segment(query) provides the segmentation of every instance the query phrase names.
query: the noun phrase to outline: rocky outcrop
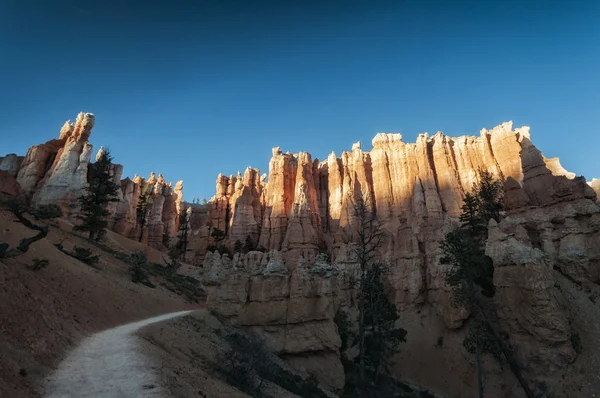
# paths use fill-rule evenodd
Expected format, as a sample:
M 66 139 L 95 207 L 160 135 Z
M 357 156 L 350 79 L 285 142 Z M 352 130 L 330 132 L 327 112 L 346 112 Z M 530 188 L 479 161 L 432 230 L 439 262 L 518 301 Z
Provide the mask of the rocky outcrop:
M 357 143 L 338 157 L 334 152 L 320 162 L 307 153 L 287 154 L 274 147 L 267 175 L 249 167 L 241 174 L 217 177 L 215 195 L 206 205 L 184 203 L 181 181 L 174 186 L 159 175 L 120 180 L 122 166 L 114 165 L 113 175 L 121 187 L 119 202 L 112 205 L 110 227 L 121 234 L 163 249 L 163 238 L 176 233 L 181 212 L 186 210 L 190 220 L 189 245 L 194 265 L 203 265 L 206 283 L 214 285 L 207 303 L 242 326 L 261 331 L 268 339 L 271 348 L 299 370 L 317 374 L 321 383 L 336 391 L 344 380 L 338 351 L 340 342 L 332 316 L 339 307 L 352 305 L 353 292 L 345 288 L 344 276 L 356 264 L 351 250 L 357 227 L 352 207 L 359 195 L 365 196 L 387 238 L 377 255 L 391 266 L 385 282 L 391 298 L 418 337 L 414 341 L 432 346 L 407 349 L 408 356 L 400 355 L 398 368 L 407 379 L 461 395 L 465 390 L 448 388 L 449 381 L 436 373 L 425 377 L 418 371 L 433 361 L 460 366 L 462 326 L 469 313 L 451 305 L 451 295 L 445 283 L 446 265 L 440 263 L 439 241 L 456 225 L 465 193 L 477 182 L 480 168 L 504 180 L 506 213 L 499 224 L 491 223 L 487 252 L 494 262 L 498 312 L 518 359 L 530 375 L 536 376 L 562 369 L 576 358 L 571 298 L 559 289 L 566 279 L 580 286 L 600 285 L 600 180 L 587 181 L 563 169 L 557 158 L 545 158 L 531 142 L 528 127 L 515 128 L 508 122 L 475 136 L 449 137 L 441 133 L 419 135 L 415 143 L 404 143 L 400 134 L 377 134 L 368 153 Z M 82 114 L 62 127 L 59 138 L 31 148 L 23 160 L 11 154 L 0 160 L 0 190 L 12 194 L 19 191 L 34 204 L 58 202 L 70 218 L 76 210 L 76 199 L 85 187 L 92 148 L 88 141 L 94 121 L 93 114 Z M 135 211 L 142 192 L 150 196 L 146 230 L 141 232 Z M 442 354 L 433 344 L 443 335 L 454 345 L 450 353 Z M 239 242 L 244 245 L 244 254 L 226 254 Z M 216 228 L 226 233 L 223 240 L 214 239 Z M 420 358 L 418 352 L 427 352 L 427 358 Z
M 600 179 L 598 179 L 594 178 L 593 180 L 588 183 L 596 193 L 598 199 L 600 200 Z
M 74 214 L 73 208 L 77 208 L 77 199 L 81 194 L 87 183 L 87 170 L 92 152 L 92 146 L 88 141 L 95 119 L 92 113 L 80 113 L 74 123 L 67 121 L 60 131 L 59 138 L 30 148 L 21 165 L 17 177 L 24 193 L 31 201 L 33 205 L 55 203 L 61 206 L 64 214 L 70 217 Z
M 547 159 L 532 145 L 528 126 L 514 129 L 509 121 L 491 130 L 482 129 L 479 137 L 450 138 L 439 132 L 432 136 L 422 133 L 414 144 L 404 143 L 400 134 L 378 134 L 373 140 L 373 150 L 365 152 L 358 143 L 338 157 L 333 153 L 324 161 L 313 160 L 306 152 L 293 155 L 274 147 L 267 180 L 261 179 L 254 196 L 242 192 L 250 185 L 242 176 L 217 179 L 217 192 L 192 226 L 196 256 L 204 261 L 207 277 L 220 285 L 209 296 L 209 304 L 246 325 L 274 335 L 274 350 L 284 355 L 289 340 L 279 338 L 286 335 L 279 324 L 303 324 L 308 330 L 322 311 L 322 302 L 302 295 L 300 307 L 312 309 L 309 317 L 295 319 L 290 311 L 293 300 L 290 285 L 296 279 L 305 287 L 328 283 L 320 275 L 311 275 L 315 282 L 304 279 L 306 265 L 315 263 L 320 253 L 328 253 L 333 268 L 346 269 L 354 263 L 350 248 L 356 224 L 353 215 L 353 205 L 360 192 L 366 197 L 388 239 L 378 254 L 391 265 L 386 282 L 391 298 L 400 310 L 413 314 L 432 306 L 447 328 L 459 330 L 469 313 L 452 305 L 451 295 L 445 283 L 446 265 L 441 264 L 439 243 L 447 232 L 456 226 L 464 196 L 478 180 L 478 170 L 483 169 L 504 180 L 506 213 L 500 224 L 491 226 L 488 252 L 496 268 L 494 279 L 498 290 L 497 305 L 517 358 L 532 375 L 551 373 L 568 365 L 577 357 L 572 344 L 573 331 L 566 299 L 555 285 L 558 272 L 576 281 L 600 284 L 599 270 L 600 214 L 594 182 L 589 183 L 562 168 L 557 158 Z M 232 259 L 206 251 L 210 244 L 210 234 L 202 232 L 216 219 L 221 220 L 228 237 L 256 236 L 258 225 L 259 247 L 268 251 L 265 255 L 250 254 Z M 280 275 L 262 274 L 254 277 L 249 269 L 269 269 L 269 258 L 277 256 L 277 267 L 287 273 Z M 340 304 L 340 286 L 326 293 L 336 309 Z M 400 366 L 413 381 L 420 381 L 409 367 Z M 433 387 L 444 387 L 443 379 L 429 378 Z M 269 292 L 258 297 L 254 291 Z
M 556 281 L 550 258 L 541 250 L 532 246 L 527 234 L 506 234 L 493 219 L 490 223 L 486 252 L 493 260 L 495 268 L 494 275 L 494 283 L 496 290 L 495 300 L 501 325 L 508 334 L 511 344 L 515 347 L 519 347 L 515 351 L 518 362 L 542 374 L 550 374 L 575 360 L 576 355 L 571 342 L 572 333 L 568 311 L 564 303 L 565 299 L 555 285 Z M 524 242 L 517 240 L 521 238 Z
M 255 251 L 244 254 L 236 254 L 232 260 L 226 255 L 221 256 L 217 253 L 209 253 L 205 260 L 207 283 L 218 285 L 209 297 L 208 306 L 217 309 L 223 314 L 231 318 L 235 324 L 261 333 L 272 351 L 288 361 L 291 366 L 307 375 L 314 374 L 322 385 L 331 390 L 340 390 L 344 385 L 344 373 L 338 350 L 342 344 L 333 319 L 337 308 L 344 301 L 341 277 L 336 271 L 324 276 L 318 264 L 309 266 L 305 263 L 300 267 L 290 271 L 284 264 L 281 252 L 275 250 L 265 253 Z
M 120 234 L 136 240 L 140 240 L 152 247 L 164 250 L 165 236 L 174 237 L 179 226 L 179 217 L 183 208 L 183 182 L 179 181 L 173 188 L 172 183 L 166 183 L 163 176 L 152 173 L 150 177 L 146 180 L 136 175 L 133 180 L 127 178 L 120 181 L 121 186 L 122 198 L 118 203 L 114 212 L 113 230 Z M 146 222 L 143 232 L 137 217 L 137 207 L 142 193 L 146 195 L 148 204 Z
M 313 161 L 308 153 L 292 155 L 274 147 L 267 181 L 257 178 L 258 171 L 248 169 L 243 177 L 218 177 L 216 194 L 208 205 L 209 210 L 202 227 L 194 228 L 197 238 L 194 246 L 199 263 L 203 260 L 211 236 L 201 231 L 211 223 L 227 232 L 228 242 L 258 237 L 258 245 L 264 249 L 282 251 L 286 265 L 293 268 L 300 257 L 312 262 L 320 251 L 329 253 L 334 262 L 343 261 L 352 233 L 352 207 L 358 192 L 368 194 L 372 207 L 389 238 L 383 254 L 393 266 L 389 281 L 395 303 L 402 309 L 410 309 L 427 301 L 437 308 L 451 327 L 459 327 L 465 314 L 451 307 L 444 281 L 445 267 L 439 264 L 440 253 L 438 243 L 447 231 L 455 225 L 463 198 L 477 180 L 477 169 L 485 169 L 506 180 L 508 207 L 545 206 L 578 197 L 594 200 L 594 190 L 564 170 L 556 159 L 546 159 L 531 143 L 528 127 L 513 129 L 510 121 L 490 130 L 483 129 L 478 137 L 449 138 L 440 132 L 430 137 L 425 133 L 419 136 L 415 144 L 404 143 L 400 134 L 379 134 L 374 138 L 372 152 L 363 152 L 359 143 L 339 157 L 332 153 L 325 161 Z M 566 182 L 578 180 L 574 185 Z
M 0 159 L 0 170 L 15 176 L 21 188 L 22 193 L 33 207 L 53 202 L 61 207 L 66 218 L 73 222 L 78 211 L 78 198 L 82 195 L 87 184 L 87 176 L 93 148 L 89 140 L 95 121 L 94 115 L 90 113 L 80 113 L 74 123 L 67 121 L 61 129 L 58 138 L 30 148 L 24 158 L 12 154 Z M 179 215 L 183 207 L 183 184 L 180 180 L 173 188 L 171 183 L 166 183 L 160 174 L 157 178 L 154 174 L 147 182 L 137 177 L 132 180 L 128 178 L 121 180 L 123 165 L 113 164 L 111 171 L 115 183 L 122 188 L 117 193 L 117 201 L 109 204 L 108 209 L 111 214 L 109 218 L 109 227 L 119 233 L 138 240 L 141 230 L 136 219 L 136 208 L 142 188 L 148 190 L 150 199 L 148 227 L 143 236 L 143 241 L 156 248 L 164 248 L 163 241 L 164 235 L 174 236 L 177 230 Z M 8 180 L 3 178 L 2 189 L 13 191 Z M 96 160 L 105 150 L 101 147 L 96 156 Z
M 0 157 L 0 171 L 4 171 L 11 175 L 11 176 L 16 177 L 19 169 L 24 158 L 15 154 L 9 154 L 4 157 Z

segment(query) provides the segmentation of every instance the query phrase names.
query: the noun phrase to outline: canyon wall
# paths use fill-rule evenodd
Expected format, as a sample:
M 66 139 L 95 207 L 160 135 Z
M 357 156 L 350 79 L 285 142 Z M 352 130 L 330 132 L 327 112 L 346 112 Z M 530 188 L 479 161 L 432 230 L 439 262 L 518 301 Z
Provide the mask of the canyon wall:
M 218 175 L 215 196 L 205 205 L 184 203 L 182 182 L 172 185 L 153 173 L 147 180 L 138 176 L 121 180 L 122 166 L 114 165 L 112 173 L 121 188 L 117 202 L 111 204 L 109 229 L 162 250 L 166 238 L 175 236 L 183 210 L 189 215 L 189 260 L 202 268 L 209 291 L 208 304 L 241 326 L 262 332 L 271 348 L 298 370 L 315 374 L 324 386 L 338 391 L 345 381 L 339 353 L 340 339 L 333 317 L 340 307 L 351 311 L 357 294 L 347 286 L 355 265 L 352 249 L 357 224 L 353 208 L 358 197 L 363 195 L 387 237 L 378 255 L 391 266 L 384 282 L 394 304 L 402 311 L 401 323 L 408 331 L 408 342 L 398 355 L 395 370 L 403 380 L 454 396 L 472 394 L 474 379 L 474 364 L 461 345 L 469 313 L 454 306 L 444 279 L 448 266 L 440 263 L 439 241 L 457 224 L 463 199 L 477 181 L 480 168 L 505 181 L 505 212 L 500 223 L 490 223 L 486 252 L 495 265 L 496 302 L 502 323 L 516 356 L 530 379 L 552 375 L 546 382 L 555 383 L 561 371 L 566 389 L 577 377 L 568 372 L 576 363 L 585 363 L 590 370 L 600 372 L 600 368 L 576 342 L 592 347 L 600 336 L 581 319 L 598 319 L 600 312 L 595 304 L 600 282 L 600 180 L 588 181 L 564 170 L 557 158 L 545 158 L 530 141 L 529 127 L 513 128 L 510 122 L 472 136 L 450 138 L 441 133 L 419 135 L 415 143 L 404 143 L 400 134 L 377 134 L 368 153 L 357 143 L 339 157 L 334 152 L 321 162 L 307 153 L 289 154 L 274 147 L 267 175 L 252 167 L 236 175 Z M 93 147 L 88 141 L 95 121 L 93 114 L 80 113 L 74 123 L 66 122 L 57 139 L 30 148 L 24 158 L 12 154 L 0 159 L 0 195 L 25 197 L 33 205 L 59 203 L 69 221 L 76 222 L 77 199 L 84 191 Z M 519 396 L 509 373 L 491 364 L 486 396 Z M 141 230 L 136 210 L 141 193 L 148 196 L 147 226 Z M 589 392 L 600 390 L 600 384 L 586 381 Z
M 30 148 L 24 158 L 11 154 L 0 159 L 0 173 L 7 173 L 0 176 L 0 187 L 3 193 L 9 193 L 13 196 L 21 194 L 33 207 L 50 203 L 59 204 L 66 219 L 77 223 L 76 217 L 79 208 L 78 199 L 84 192 L 87 182 L 88 168 L 92 157 L 93 147 L 89 140 L 96 119 L 92 113 L 79 113 L 74 123 L 68 120 L 60 130 L 58 138 Z M 175 236 L 179 224 L 179 216 L 183 207 L 183 182 L 179 181 L 174 188 L 171 183 L 166 183 L 161 174 L 157 178 L 153 172 L 147 182 L 136 176 L 132 181 L 128 178 L 121 180 L 123 165 L 113 164 L 111 172 L 115 183 L 120 187 L 117 196 L 117 201 L 109 204 L 110 218 L 108 227 L 125 236 L 139 240 L 141 229 L 136 220 L 136 209 L 141 191 L 146 190 L 149 197 L 149 219 L 141 240 L 158 250 L 163 248 L 164 236 Z M 96 160 L 105 149 L 101 147 L 97 154 Z M 16 178 L 17 185 L 12 177 Z
M 398 374 L 407 381 L 453 395 L 469 394 L 474 380 L 473 365 L 466 357 L 459 338 L 469 314 L 454 306 L 444 277 L 449 266 L 440 263 L 441 254 L 439 244 L 445 234 L 457 225 L 463 198 L 478 180 L 478 169 L 486 170 L 504 181 L 506 209 L 501 224 L 491 225 L 487 252 L 494 262 L 499 314 L 516 356 L 530 377 L 539 378 L 568 367 L 578 357 L 572 341 L 577 332 L 567 301 L 557 283 L 564 276 L 595 289 L 600 281 L 600 210 L 593 184 L 563 169 L 557 158 L 547 159 L 532 145 L 528 126 L 514 129 L 509 122 L 490 130 L 482 130 L 479 137 L 450 138 L 439 132 L 431 137 L 422 133 L 414 144 L 403 142 L 400 134 L 377 134 L 370 152 L 363 151 L 358 143 L 339 157 L 332 153 L 325 161 L 313 160 L 308 153 L 291 154 L 274 147 L 267 179 L 251 167 L 236 176 L 218 176 L 215 196 L 205 206 L 195 205 L 192 214 L 192 246 L 197 264 L 203 263 L 208 282 L 218 285 L 209 294 L 209 305 L 246 327 L 260 330 L 273 341 L 273 348 L 294 365 L 315 373 L 322 384 L 337 388 L 324 373 L 305 364 L 322 364 L 325 356 L 330 369 L 340 369 L 340 357 L 333 354 L 336 346 L 328 328 L 338 307 L 346 306 L 352 295 L 339 283 L 340 273 L 353 268 L 352 243 L 357 233 L 353 205 L 362 193 L 388 238 L 378 255 L 392 266 L 385 282 L 393 301 L 402 312 L 410 337 L 419 342 L 399 355 Z M 236 241 L 255 243 L 248 254 L 218 254 L 210 232 L 216 227 L 226 232 L 225 246 L 232 248 Z M 514 382 L 511 375 L 498 370 L 487 387 L 490 396 L 518 396 L 518 389 L 505 392 L 505 385 Z M 302 329 L 302 337 L 295 336 L 293 341 L 320 341 L 297 352 L 284 348 L 292 329 Z M 455 370 L 452 378 L 426 371 L 433 362 Z M 424 343 L 435 347 L 441 335 L 454 341 L 452 348 L 431 350 Z M 325 266 L 335 270 L 334 275 L 312 272 Z M 303 289 L 301 295 L 292 285 L 300 279 Z M 298 307 L 303 307 L 304 317 L 296 317 Z M 275 266 L 279 271 L 274 274 L 269 270 Z

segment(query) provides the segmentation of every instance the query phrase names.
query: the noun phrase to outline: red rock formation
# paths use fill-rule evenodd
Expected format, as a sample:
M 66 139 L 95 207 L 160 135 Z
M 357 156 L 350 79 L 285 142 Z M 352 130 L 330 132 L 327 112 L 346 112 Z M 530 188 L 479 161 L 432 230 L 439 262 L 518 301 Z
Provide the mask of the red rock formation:
M 24 194 L 32 206 L 50 203 L 54 203 L 61 206 L 66 217 L 72 221 L 76 221 L 74 217 L 78 208 L 78 198 L 82 195 L 87 184 L 87 173 L 93 147 L 88 141 L 95 121 L 94 115 L 90 113 L 80 113 L 74 123 L 67 121 L 60 131 L 59 138 L 30 148 L 24 158 L 20 158 L 15 155 L 8 155 L 0 160 L 0 170 L 5 170 L 16 176 Z M 136 220 L 136 208 L 142 188 L 148 189 L 151 195 L 150 201 L 148 229 L 144 236 L 144 241 L 156 248 L 163 248 L 163 234 L 175 235 L 178 227 L 178 219 L 183 205 L 183 186 L 180 180 L 173 189 L 171 183 L 167 184 L 161 176 L 157 178 L 153 175 L 146 184 L 139 178 L 121 180 L 123 165 L 113 164 L 112 173 L 114 180 L 121 188 L 117 195 L 118 202 L 109 204 L 108 209 L 111 214 L 108 227 L 119 233 L 137 240 L 140 232 Z M 96 158 L 105 150 L 101 148 Z
M 311 262 L 320 250 L 329 252 L 334 261 L 342 260 L 351 235 L 353 202 L 358 192 L 369 193 L 373 207 L 382 226 L 389 236 L 385 255 L 394 266 L 389 282 L 394 292 L 396 305 L 404 309 L 428 301 L 438 308 L 450 326 L 459 326 L 465 314 L 450 307 L 444 280 L 445 268 L 439 264 L 440 253 L 438 243 L 456 221 L 465 192 L 469 191 L 478 178 L 477 169 L 483 169 L 507 180 L 508 207 L 531 205 L 540 206 L 579 196 L 591 199 L 595 197 L 593 190 L 583 182 L 564 185 L 574 176 L 563 170 L 557 159 L 545 159 L 531 143 L 528 126 L 513 130 L 510 121 L 490 130 L 483 129 L 479 137 L 450 138 L 439 132 L 431 137 L 422 133 L 415 144 L 405 144 L 399 134 L 378 134 L 373 140 L 373 151 L 363 152 L 359 143 L 339 158 L 332 154 L 325 161 L 313 163 L 309 154 L 284 154 L 274 147 L 267 184 L 246 183 L 246 179 L 220 177 L 216 195 L 208 206 L 218 208 L 216 217 L 210 209 L 208 217 L 214 221 L 225 222 L 232 228 L 227 230 L 230 242 L 257 234 L 257 226 L 261 226 L 259 244 L 267 250 L 282 250 L 287 265 L 293 268 L 300 257 Z M 261 217 L 257 200 L 261 198 L 264 211 Z M 251 195 L 250 185 L 256 187 Z
M 121 181 L 122 200 L 118 203 L 114 213 L 114 220 L 112 228 L 115 232 L 136 240 L 142 235 L 142 241 L 152 247 L 159 249 L 165 249 L 163 242 L 164 236 L 175 237 L 179 224 L 179 215 L 184 205 L 183 200 L 183 182 L 179 181 L 173 189 L 172 183 L 166 183 L 162 175 L 153 173 L 147 181 L 136 175 L 132 181 L 128 178 Z M 140 226 L 137 221 L 137 207 L 142 191 L 148 195 L 147 221 L 143 233 Z
M 464 194 L 470 191 L 478 178 L 478 168 L 505 180 L 506 215 L 500 225 L 491 226 L 488 253 L 497 268 L 493 278 L 498 289 L 497 302 L 501 318 L 519 360 L 530 374 L 537 375 L 563 368 L 576 357 L 571 341 L 573 331 L 565 298 L 556 287 L 557 274 L 553 267 L 579 283 L 600 284 L 600 209 L 594 189 L 599 186 L 564 170 L 557 159 L 546 159 L 531 143 L 528 127 L 512 130 L 512 123 L 505 123 L 491 130 L 483 129 L 479 137 L 450 138 L 440 133 L 431 136 L 422 133 L 415 144 L 403 143 L 400 134 L 379 134 L 374 138 L 372 151 L 364 153 L 358 143 L 339 157 L 332 153 L 326 160 L 313 162 L 308 154 L 287 155 L 274 147 L 267 184 L 261 184 L 262 219 L 246 210 L 251 200 L 230 187 L 237 184 L 235 178 L 217 180 L 217 194 L 203 210 L 205 220 L 214 219 L 213 211 L 237 229 L 228 231 L 228 236 L 255 235 L 256 224 L 261 225 L 259 243 L 268 253 L 253 252 L 232 258 L 204 252 L 205 244 L 197 252 L 198 258 L 203 258 L 208 280 L 221 285 L 209 294 L 209 306 L 221 310 L 247 327 L 260 329 L 274 340 L 274 351 L 285 353 L 285 345 L 278 343 L 290 324 L 309 329 L 316 320 L 323 321 L 321 303 L 310 304 L 322 294 L 309 294 L 311 283 L 302 276 L 316 265 L 318 252 L 328 252 L 334 266 L 343 268 L 353 261 L 349 247 L 354 227 L 352 208 L 358 193 L 365 194 L 388 238 L 379 255 L 392 266 L 387 282 L 391 296 L 398 308 L 408 313 L 426 311 L 442 318 L 447 328 L 459 329 L 469 313 L 451 305 L 451 296 L 445 283 L 446 265 L 441 264 L 439 243 L 447 232 L 456 225 Z M 411 358 L 402 358 L 415 366 L 402 366 L 402 377 L 443 390 L 448 384 L 443 378 L 423 377 L 419 371 L 436 358 Z M 301 307 L 312 309 L 298 318 L 290 310 L 293 301 L 288 279 L 270 271 L 275 266 L 287 275 L 302 279 Z M 411 333 L 430 334 L 422 321 L 411 325 Z M 323 293 L 327 297 L 343 297 L 340 287 L 331 287 Z M 306 346 L 292 355 L 311 353 L 312 348 Z M 332 299 L 333 308 L 344 304 L 342 299 Z M 198 234 L 195 246 L 207 235 Z M 306 337 L 294 336 L 294 345 Z M 313 275 L 319 285 L 326 282 Z M 231 213 L 221 209 L 235 209 Z

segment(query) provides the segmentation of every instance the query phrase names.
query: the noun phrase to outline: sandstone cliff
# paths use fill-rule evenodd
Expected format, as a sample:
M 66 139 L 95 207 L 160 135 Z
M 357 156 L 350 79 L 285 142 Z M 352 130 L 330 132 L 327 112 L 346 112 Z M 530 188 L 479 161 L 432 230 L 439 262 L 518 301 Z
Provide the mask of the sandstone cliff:
M 514 129 L 510 121 L 490 130 L 483 129 L 478 137 L 450 138 L 439 132 L 432 137 L 422 133 L 414 144 L 404 143 L 400 134 L 378 134 L 373 140 L 373 150 L 365 152 L 358 143 L 339 157 L 332 153 L 325 161 L 313 160 L 307 152 L 293 155 L 274 148 L 267 179 L 258 177 L 259 171 L 248 168 L 243 176 L 218 177 L 216 194 L 206 206 L 197 206 L 192 231 L 196 262 L 203 262 L 208 280 L 220 285 L 209 295 L 209 305 L 222 311 L 247 327 L 259 328 L 276 341 L 285 341 L 289 328 L 301 326 L 306 334 L 296 340 L 320 340 L 318 348 L 308 347 L 302 352 L 286 353 L 285 344 L 273 343 L 275 350 L 288 356 L 291 364 L 298 357 L 311 358 L 336 349 L 325 327 L 311 330 L 315 322 L 331 322 L 334 313 L 348 295 L 330 278 L 311 274 L 312 279 L 304 277 L 312 265 L 319 262 L 319 253 L 327 253 L 332 268 L 346 270 L 353 261 L 349 248 L 355 224 L 351 208 L 359 193 L 368 194 L 373 209 L 388 238 L 380 254 L 392 267 L 387 284 L 394 303 L 406 314 L 425 312 L 441 318 L 446 328 L 459 330 L 469 313 L 453 307 L 445 280 L 446 266 L 440 263 L 439 243 L 447 232 L 456 225 L 463 198 L 477 180 L 479 169 L 487 170 L 505 181 L 506 213 L 500 225 L 491 225 L 488 252 L 497 270 L 494 279 L 498 289 L 497 301 L 503 323 L 518 358 L 532 377 L 551 373 L 568 366 L 577 356 L 572 343 L 576 331 L 564 296 L 556 286 L 558 275 L 565 275 L 579 283 L 600 284 L 600 208 L 592 185 L 562 168 L 557 158 L 547 159 L 531 144 L 528 126 Z M 237 240 L 250 239 L 259 251 L 235 256 L 233 262 L 226 257 L 206 250 L 215 243 L 208 232 L 216 226 L 226 232 L 229 248 Z M 422 370 L 436 357 L 414 358 L 401 357 L 414 365 L 400 367 L 404 378 L 445 392 L 458 393 L 441 377 L 423 377 Z M 299 296 L 308 312 L 304 318 L 294 318 L 292 290 L 289 283 L 299 279 L 306 290 L 312 285 L 327 286 L 320 294 Z M 435 328 L 441 336 L 445 333 L 437 326 L 424 329 L 422 320 L 410 330 L 414 333 L 431 334 Z M 268 273 L 269 265 L 277 264 L 282 274 Z M 328 357 L 334 369 L 339 369 L 339 357 Z M 252 294 L 257 291 L 269 292 L 267 296 Z M 451 360 L 441 355 L 439 363 Z M 322 382 L 334 387 L 329 380 L 321 378 Z
M 440 264 L 439 240 L 456 224 L 463 198 L 477 180 L 481 168 L 504 180 L 506 211 L 500 224 L 490 223 L 487 253 L 494 261 L 499 314 L 516 356 L 531 378 L 559 372 L 570 380 L 578 380 L 567 369 L 590 356 L 575 343 L 581 338 L 584 345 L 593 346 L 600 335 L 583 318 L 597 319 L 600 314 L 595 304 L 600 282 L 600 179 L 587 182 L 562 168 L 557 158 L 547 159 L 531 144 L 528 126 L 514 129 L 508 122 L 489 130 L 483 129 L 478 137 L 468 136 L 450 138 L 441 133 L 420 135 L 414 143 L 404 143 L 400 134 L 377 134 L 368 153 L 356 142 L 351 151 L 319 161 L 307 153 L 291 154 L 274 147 L 267 175 L 251 168 L 235 175 L 217 177 L 215 196 L 205 205 L 183 203 L 182 181 L 174 186 L 153 173 L 147 180 L 137 176 L 120 180 L 124 168 L 115 164 L 112 174 L 121 187 L 119 202 L 112 204 L 110 228 L 123 235 L 163 249 L 163 237 L 176 234 L 181 212 L 187 210 L 191 229 L 188 236 L 194 264 L 203 266 L 206 281 L 213 286 L 208 303 L 242 326 L 265 333 L 272 348 L 297 369 L 316 374 L 323 385 L 337 391 L 343 384 L 339 336 L 333 318 L 338 308 L 352 306 L 354 294 L 344 282 L 354 263 L 350 248 L 356 224 L 352 209 L 358 193 L 365 194 L 388 238 L 379 255 L 392 266 L 386 284 L 394 304 L 403 311 L 402 324 L 409 330 L 409 343 L 398 356 L 397 370 L 402 379 L 453 395 L 470 394 L 474 376 L 473 367 L 461 346 L 462 327 L 469 314 L 452 306 L 445 282 L 446 265 Z M 30 148 L 24 159 L 12 154 L 0 159 L 0 191 L 4 196 L 24 195 L 33 205 L 57 202 L 72 221 L 77 209 L 77 199 L 85 187 L 92 150 L 89 140 L 95 116 L 81 113 L 74 123 L 66 122 L 57 139 Z M 487 384 L 492 396 L 517 396 L 513 389 L 508 392 L 500 385 L 514 382 L 497 368 Z M 149 196 L 147 227 L 141 232 L 135 212 L 141 192 Z M 244 245 L 244 253 L 226 254 L 238 242 Z M 217 242 L 212 235 L 217 228 L 225 232 L 224 241 Z M 600 390 L 600 383 L 588 382 L 588 391 Z M 590 360 L 590 369 L 600 372 L 600 364 Z M 581 296 L 592 303 L 591 310 L 582 303 Z
M 403 143 L 400 134 L 379 134 L 374 138 L 372 152 L 363 152 L 358 144 L 339 158 L 332 153 L 324 162 L 313 161 L 308 153 L 285 154 L 275 147 L 269 167 L 268 182 L 258 176 L 258 170 L 247 169 L 243 177 L 218 177 L 216 195 L 212 198 L 202 227 L 196 226 L 194 233 L 203 236 L 206 242 L 197 242 L 196 253 L 199 263 L 203 260 L 210 234 L 200 232 L 208 223 L 227 232 L 229 243 L 249 237 L 264 249 L 282 251 L 285 263 L 292 268 L 301 257 L 311 263 L 320 251 L 327 252 L 334 262 L 343 261 L 352 232 L 352 204 L 358 192 L 369 193 L 377 217 L 390 238 L 384 253 L 394 270 L 389 282 L 393 290 L 395 303 L 403 310 L 428 301 L 440 310 L 449 326 L 459 326 L 463 315 L 448 306 L 448 295 L 443 283 L 445 268 L 439 265 L 439 242 L 447 231 L 455 225 L 464 194 L 470 190 L 477 178 L 477 169 L 484 169 L 507 181 L 509 208 L 528 206 L 547 206 L 573 197 L 595 200 L 595 192 L 580 179 L 575 179 L 562 168 L 557 159 L 545 159 L 531 143 L 528 126 L 512 130 L 512 123 L 505 123 L 489 131 L 484 128 L 479 137 L 450 138 L 439 132 L 430 138 L 426 133 L 419 136 L 415 144 Z M 558 180 L 554 176 L 566 176 Z
M 33 207 L 53 202 L 61 207 L 66 218 L 73 222 L 78 211 L 78 199 L 82 194 L 87 184 L 87 175 L 92 155 L 93 147 L 89 140 L 95 121 L 94 115 L 90 113 L 80 113 L 74 123 L 67 121 L 60 130 L 58 138 L 30 148 L 24 158 L 11 154 L 0 159 L 0 172 L 8 175 L 0 178 L 0 190 L 13 195 L 21 193 Z M 147 190 L 150 197 L 149 218 L 143 240 L 149 245 L 159 249 L 164 248 L 163 241 L 164 235 L 175 236 L 178 226 L 178 218 L 183 206 L 183 182 L 179 181 L 174 188 L 171 183 L 166 183 L 160 174 L 157 178 L 153 173 L 147 182 L 137 177 L 132 181 L 128 178 L 121 180 L 124 166 L 114 163 L 111 171 L 114 180 L 121 188 L 117 195 L 117 201 L 109 205 L 110 216 L 109 228 L 127 237 L 138 239 L 140 232 L 140 228 L 136 221 L 136 208 L 142 188 Z M 96 160 L 105 149 L 101 148 L 96 156 Z M 16 186 L 10 176 L 16 176 Z

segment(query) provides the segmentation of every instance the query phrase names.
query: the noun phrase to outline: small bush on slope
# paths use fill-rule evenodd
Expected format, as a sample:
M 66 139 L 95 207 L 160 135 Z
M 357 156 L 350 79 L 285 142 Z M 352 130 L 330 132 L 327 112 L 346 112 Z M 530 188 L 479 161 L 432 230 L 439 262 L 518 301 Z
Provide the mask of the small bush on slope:
M 57 205 L 52 203 L 38 206 L 32 213 L 36 219 L 46 220 L 56 218 L 62 217 L 63 213 L 61 208 Z
M 35 271 L 40 270 L 46 268 L 49 264 L 49 260 L 45 259 L 42 259 L 37 258 L 33 259 L 32 264 L 27 266 L 28 269 Z
M 93 267 L 96 267 L 99 261 L 99 255 L 93 255 L 93 253 L 90 249 L 74 246 L 72 256 L 89 265 Z
M 127 256 L 125 260 L 130 266 L 131 281 L 135 283 L 140 283 L 150 287 L 156 287 L 149 281 L 148 276 L 147 269 L 149 265 L 146 255 L 143 251 L 139 250 Z

